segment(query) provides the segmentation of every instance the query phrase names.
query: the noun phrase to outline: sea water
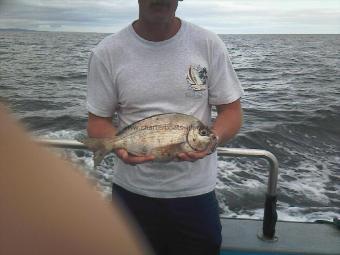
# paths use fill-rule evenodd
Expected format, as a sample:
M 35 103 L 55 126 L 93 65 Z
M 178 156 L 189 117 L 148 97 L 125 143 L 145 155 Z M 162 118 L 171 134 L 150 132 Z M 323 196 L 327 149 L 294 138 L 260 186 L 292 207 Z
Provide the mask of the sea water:
M 340 46 L 340 35 L 220 35 L 228 50 L 231 59 L 245 92 L 242 102 L 244 113 L 244 124 L 237 137 L 230 142 L 227 147 L 264 149 L 273 153 L 279 160 L 278 201 L 278 212 L 280 220 L 312 221 L 319 219 L 331 219 L 340 215 Z M 87 66 L 90 50 L 108 34 L 85 33 L 30 32 L 0 32 L 0 101 L 7 103 L 16 115 L 34 135 L 60 139 L 71 139 L 80 134 L 85 132 L 87 115 L 86 106 L 86 80 Z M 237 158 L 220 158 L 217 188 L 217 194 L 220 204 L 220 211 L 222 215 L 241 218 L 262 218 L 264 201 L 268 177 L 268 164 L 262 159 Z M 76 151 L 66 150 L 66 156 L 84 167 L 84 171 L 97 181 L 103 194 L 110 194 L 111 181 L 115 159 L 113 155 L 106 158 L 104 163 L 96 172 L 92 171 L 91 153 L 87 151 Z

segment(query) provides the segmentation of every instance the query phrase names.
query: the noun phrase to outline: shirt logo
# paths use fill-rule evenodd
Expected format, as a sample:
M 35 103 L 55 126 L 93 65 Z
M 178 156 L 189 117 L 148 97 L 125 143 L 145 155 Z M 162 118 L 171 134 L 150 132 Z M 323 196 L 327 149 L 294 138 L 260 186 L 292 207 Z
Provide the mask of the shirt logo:
M 207 73 L 207 69 L 204 67 L 199 66 L 201 65 L 191 65 L 189 68 L 186 78 L 187 81 L 189 85 L 190 86 L 188 87 L 194 91 L 202 91 L 206 90 L 207 86 L 207 84 L 206 86 L 208 76 Z

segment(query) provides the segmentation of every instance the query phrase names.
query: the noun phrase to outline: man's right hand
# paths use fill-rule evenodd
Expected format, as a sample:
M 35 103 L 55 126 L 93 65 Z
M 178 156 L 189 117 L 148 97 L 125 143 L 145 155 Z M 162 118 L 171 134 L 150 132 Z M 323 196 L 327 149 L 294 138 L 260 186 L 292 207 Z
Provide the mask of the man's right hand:
M 118 157 L 125 163 L 127 164 L 134 165 L 143 163 L 151 161 L 155 159 L 155 157 L 151 155 L 141 156 L 137 156 L 130 154 L 124 149 L 116 149 L 115 152 Z

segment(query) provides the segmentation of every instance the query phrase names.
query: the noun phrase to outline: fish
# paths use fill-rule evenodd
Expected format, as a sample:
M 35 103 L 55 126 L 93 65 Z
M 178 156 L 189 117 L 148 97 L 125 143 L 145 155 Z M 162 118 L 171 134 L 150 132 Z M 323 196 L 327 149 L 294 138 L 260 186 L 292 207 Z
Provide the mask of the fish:
M 93 158 L 95 167 L 98 166 L 107 154 L 117 149 L 124 149 L 130 154 L 137 156 L 141 156 L 150 155 L 154 156 L 154 161 L 159 162 L 169 162 L 177 159 L 177 154 L 183 152 L 208 151 L 209 154 L 216 150 L 217 142 L 217 137 L 209 127 L 203 124 L 200 120 L 193 116 L 181 113 L 164 113 L 150 116 L 135 122 L 119 131 L 113 138 L 89 138 L 77 139 L 94 152 Z

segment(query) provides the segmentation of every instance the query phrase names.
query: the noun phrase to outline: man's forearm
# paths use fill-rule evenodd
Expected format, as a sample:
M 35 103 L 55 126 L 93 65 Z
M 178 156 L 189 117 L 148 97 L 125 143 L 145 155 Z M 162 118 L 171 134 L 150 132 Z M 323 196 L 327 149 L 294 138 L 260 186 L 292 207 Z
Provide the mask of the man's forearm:
M 109 138 L 114 137 L 117 132 L 117 130 L 112 124 L 112 118 L 109 118 L 99 117 L 93 114 L 89 113 L 87 129 L 88 136 L 94 138 Z
M 220 105 L 216 106 L 218 114 L 216 118 L 212 128 L 215 133 L 219 138 L 219 145 L 223 145 L 227 142 L 237 134 L 242 125 L 243 115 L 240 100 L 236 100 L 236 101 L 230 104 Z

